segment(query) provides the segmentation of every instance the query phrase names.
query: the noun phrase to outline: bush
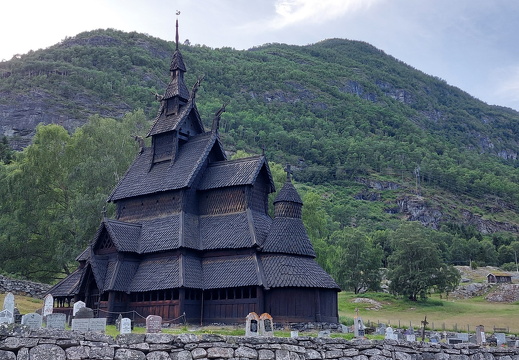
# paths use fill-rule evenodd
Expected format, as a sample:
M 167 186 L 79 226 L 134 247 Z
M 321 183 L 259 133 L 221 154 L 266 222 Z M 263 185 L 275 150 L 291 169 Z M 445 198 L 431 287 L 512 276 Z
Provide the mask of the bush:
M 517 266 L 514 262 L 510 262 L 501 265 L 501 269 L 505 271 L 515 271 L 517 270 Z

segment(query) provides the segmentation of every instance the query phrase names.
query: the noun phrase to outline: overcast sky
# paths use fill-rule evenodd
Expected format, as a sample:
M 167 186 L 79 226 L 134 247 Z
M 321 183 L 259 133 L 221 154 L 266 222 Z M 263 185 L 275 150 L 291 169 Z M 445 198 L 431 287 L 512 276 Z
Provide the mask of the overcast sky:
M 2 18 L 0 22 L 0 61 L 11 59 L 13 55 L 48 47 L 84 31 L 102 28 L 142 32 L 171 42 L 175 37 L 175 11 L 180 10 L 180 42 L 188 38 L 192 44 L 201 44 L 216 48 L 225 46 L 240 49 L 276 42 L 298 45 L 306 45 L 330 38 L 341 38 L 365 41 L 427 74 L 434 75 L 488 103 L 519 109 L 519 0 L 91 0 L 87 1 L 71 0 L 5 0 L 0 7 Z

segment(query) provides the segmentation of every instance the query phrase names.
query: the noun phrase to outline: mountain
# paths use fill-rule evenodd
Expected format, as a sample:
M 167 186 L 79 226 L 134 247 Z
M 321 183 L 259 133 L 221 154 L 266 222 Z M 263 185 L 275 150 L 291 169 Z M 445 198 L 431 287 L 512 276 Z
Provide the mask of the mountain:
M 301 192 L 317 192 L 326 203 L 324 207 L 336 228 L 353 226 L 384 230 L 400 220 L 416 220 L 433 229 L 456 229 L 457 233 L 490 235 L 504 232 L 513 237 L 519 233 L 517 210 L 519 198 L 519 113 L 509 108 L 488 105 L 439 78 L 421 72 L 366 43 L 341 39 L 329 39 L 312 45 L 302 46 L 267 44 L 243 51 L 226 48 L 214 49 L 203 46 L 179 45 L 187 66 L 186 83 L 193 84 L 203 76 L 196 102 L 207 127 L 221 105 L 227 103 L 220 126 L 222 139 L 228 150 L 258 153 L 264 148 L 269 159 L 280 164 L 290 163 Z M 127 112 L 141 108 L 151 121 L 159 108 L 155 96 L 166 88 L 174 43 L 134 32 L 128 33 L 113 30 L 97 30 L 79 34 L 46 49 L 28 53 L 0 64 L 0 128 L 12 147 L 19 150 L 29 145 L 38 123 L 57 123 L 72 131 L 86 122 L 92 114 L 120 119 Z

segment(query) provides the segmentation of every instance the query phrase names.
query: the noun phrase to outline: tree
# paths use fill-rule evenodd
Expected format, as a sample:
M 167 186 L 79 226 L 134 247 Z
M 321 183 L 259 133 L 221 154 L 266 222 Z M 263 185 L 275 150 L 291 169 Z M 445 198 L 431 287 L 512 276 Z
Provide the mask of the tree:
M 331 270 L 332 274 L 339 285 L 343 289 L 352 290 L 356 294 L 362 291 L 370 290 L 375 291 L 380 290 L 380 286 L 382 275 L 380 270 L 382 263 L 383 251 L 379 246 L 374 247 L 372 241 L 364 234 L 357 229 L 349 230 L 344 229 L 333 232 L 330 238 L 330 242 L 335 245 L 334 258 L 333 265 Z
M 428 230 L 415 223 L 404 223 L 393 234 L 391 244 L 393 249 L 393 253 L 389 258 L 389 269 L 388 278 L 391 282 L 389 288 L 392 293 L 407 296 L 410 300 L 415 301 L 419 298 L 425 299 L 428 293 L 432 288 L 438 287 L 445 291 L 450 286 L 452 279 L 450 268 L 448 272 L 446 266 L 441 260 L 440 253 L 435 244 L 430 242 L 428 238 Z M 449 281 L 445 278 L 448 277 Z

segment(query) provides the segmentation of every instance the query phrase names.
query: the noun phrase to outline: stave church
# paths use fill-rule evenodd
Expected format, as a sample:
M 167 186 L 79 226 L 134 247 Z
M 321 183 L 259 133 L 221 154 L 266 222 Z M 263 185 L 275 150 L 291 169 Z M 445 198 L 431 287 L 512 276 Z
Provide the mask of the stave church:
M 116 211 L 114 218 L 103 218 L 91 244 L 77 258 L 79 265 L 76 271 L 49 290 L 55 299 L 54 312 L 72 312 L 71 303 L 81 301 L 111 322 L 121 313 L 134 312 L 141 316 L 156 315 L 172 320 L 184 316 L 187 322 L 200 324 L 244 322 L 248 312 L 269 313 L 276 322 L 338 322 L 338 285 L 315 261 L 316 254 L 302 222 L 302 201 L 291 181 L 290 173 L 274 201 L 274 218 L 268 215 L 268 196 L 275 188 L 267 160 L 264 155 L 228 161 L 219 134 L 220 110 L 214 117 L 211 129 L 205 129 L 194 100 L 200 81 L 189 91 L 183 79 L 186 69 L 179 47 L 177 19 L 176 46 L 170 65 L 170 81 L 160 101 L 158 114 L 147 135 L 151 140 L 151 147 L 142 146 L 134 161 L 106 201 L 115 203 Z

